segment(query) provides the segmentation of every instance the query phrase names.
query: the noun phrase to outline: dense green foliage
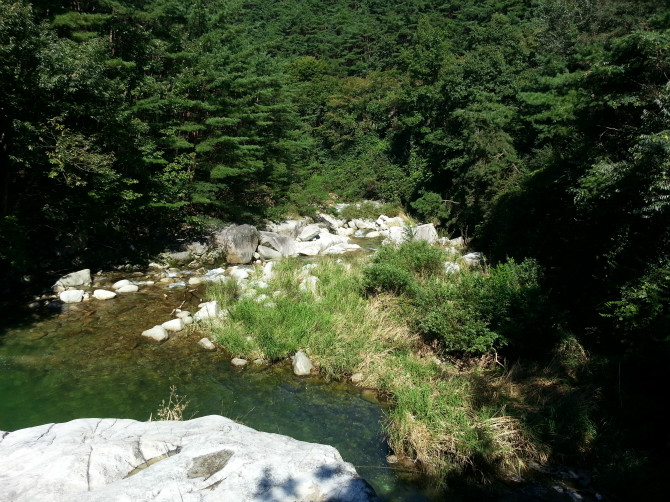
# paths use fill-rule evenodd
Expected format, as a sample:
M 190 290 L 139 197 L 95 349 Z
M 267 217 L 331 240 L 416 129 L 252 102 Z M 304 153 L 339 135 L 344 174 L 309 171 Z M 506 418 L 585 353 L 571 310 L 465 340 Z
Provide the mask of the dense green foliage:
M 437 340 L 439 349 L 448 353 L 464 353 L 479 354 L 511 345 L 514 355 L 547 351 L 555 342 L 547 299 L 540 288 L 540 273 L 538 264 L 529 259 L 518 265 L 512 260 L 481 271 L 478 266 L 471 270 L 464 264 L 461 271 L 445 270 L 444 264 L 450 256 L 441 249 L 431 246 L 424 241 L 409 241 L 396 248 L 383 245 L 363 271 L 363 288 L 367 294 L 391 293 L 402 297 L 409 323 L 428 342 Z
M 367 270 L 367 288 L 408 293 L 423 314 L 421 330 L 441 335 L 476 314 L 484 347 L 518 342 L 494 304 L 532 312 L 536 283 L 518 274 L 535 261 L 545 273 L 542 281 L 556 309 L 566 314 L 555 319 L 560 328 L 574 332 L 588 349 L 607 356 L 606 372 L 623 374 L 616 401 L 635 403 L 633 373 L 643 382 L 667 377 L 665 358 L 670 354 L 670 19 L 666 2 L 655 0 L 442 0 L 393 1 L 147 0 L 28 1 L 2 0 L 0 12 L 0 272 L 17 278 L 42 266 L 70 268 L 104 254 L 116 260 L 153 242 L 166 229 L 175 232 L 210 219 L 249 220 L 297 212 L 306 214 L 335 195 L 351 200 L 371 197 L 401 206 L 472 242 L 494 265 L 512 257 L 517 263 L 491 267 L 486 284 L 472 283 L 472 313 L 446 302 L 435 312 L 428 305 L 449 297 L 448 290 L 418 288 L 413 269 L 379 262 Z M 541 325 L 543 307 L 523 321 L 525 330 Z M 647 434 L 645 448 L 660 445 Z

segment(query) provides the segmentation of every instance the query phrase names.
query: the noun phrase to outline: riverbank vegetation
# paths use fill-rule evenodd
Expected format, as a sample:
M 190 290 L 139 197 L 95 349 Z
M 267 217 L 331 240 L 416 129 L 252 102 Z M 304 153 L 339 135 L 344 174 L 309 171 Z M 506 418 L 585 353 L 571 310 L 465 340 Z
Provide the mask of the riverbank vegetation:
M 550 426 L 561 430 L 550 430 L 538 417 L 558 412 L 556 407 L 577 405 L 578 398 L 569 405 L 558 396 L 533 387 L 540 379 L 551 388 L 567 377 L 560 365 L 581 365 L 584 352 L 575 340 L 551 338 L 550 319 L 539 319 L 546 312 L 541 308 L 528 308 L 528 296 L 536 305 L 546 300 L 539 294 L 535 262 L 517 264 L 512 260 L 494 267 L 462 264 L 458 272 L 444 265 L 455 262 L 458 255 L 416 240 L 396 248 L 383 246 L 372 258 L 359 255 L 325 259 L 309 264 L 293 258 L 276 263 L 271 279 L 251 281 L 247 288 L 232 280 L 211 284 L 209 293 L 218 300 L 227 313 L 224 319 L 211 322 L 210 328 L 215 339 L 236 357 L 278 363 L 300 350 L 305 350 L 321 374 L 339 379 L 356 375 L 361 385 L 376 389 L 392 401 L 386 425 L 392 452 L 438 479 L 465 472 L 474 472 L 487 479 L 496 474 L 521 473 L 528 462 L 546 460 L 552 448 L 549 436 L 556 434 L 571 444 L 561 452 L 568 453 L 577 443 L 586 449 L 591 436 L 577 437 L 584 432 L 564 415 Z M 497 348 L 512 346 L 518 354 L 527 350 L 526 339 L 536 351 L 541 346 L 557 358 L 551 365 L 527 379 L 519 378 L 520 366 L 502 369 L 490 358 Z M 576 420 L 590 420 L 579 408 L 571 408 Z M 535 329 L 513 329 L 537 321 Z M 575 390 L 574 384 L 564 382 L 565 389 Z M 543 335 L 543 342 L 532 340 Z
M 333 201 L 381 200 L 440 227 L 445 234 L 462 237 L 489 260 L 485 275 L 464 278 L 462 286 L 445 285 L 434 273 L 376 261 L 359 277 L 369 305 L 379 303 L 425 344 L 438 343 L 454 361 L 496 356 L 509 362 L 507 375 L 485 380 L 493 394 L 511 393 L 506 410 L 512 409 L 517 394 L 543 399 L 591 395 L 590 406 L 559 406 L 536 413 L 540 437 L 562 443 L 570 410 L 583 417 L 586 443 L 576 443 L 574 458 L 648 477 L 665 457 L 664 408 L 650 382 L 667 382 L 670 351 L 670 111 L 670 19 L 666 4 L 657 0 L 435 0 L 401 1 L 135 0 L 12 0 L 0 3 L 0 267 L 3 294 L 15 299 L 17 285 L 85 265 L 89 267 L 153 255 L 174 238 L 213 222 L 251 222 L 326 209 Z M 245 299 L 239 313 L 240 318 L 258 316 Z M 301 340 L 300 328 L 287 339 Z

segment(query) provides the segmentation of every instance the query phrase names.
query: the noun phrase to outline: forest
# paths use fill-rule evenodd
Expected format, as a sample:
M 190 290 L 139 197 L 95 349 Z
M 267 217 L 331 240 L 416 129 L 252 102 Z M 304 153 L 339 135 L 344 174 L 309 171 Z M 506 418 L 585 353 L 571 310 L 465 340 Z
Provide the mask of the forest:
M 105 263 L 150 251 L 179 229 L 197 230 L 214 222 L 251 222 L 312 213 L 334 201 L 377 200 L 401 205 L 418 219 L 435 223 L 445 236 L 462 236 L 492 264 L 533 259 L 542 270 L 541 285 L 550 305 L 541 312 L 553 329 L 500 352 L 507 357 L 542 362 L 559 333 L 571 333 L 595 360 L 587 380 L 599 388 L 602 404 L 591 419 L 611 432 L 580 453 L 583 462 L 604 462 L 603 457 L 647 480 L 670 442 L 663 418 L 663 382 L 669 382 L 670 327 L 670 7 L 660 0 L 241 0 L 2 0 L 0 7 L 0 271 L 9 286 L 52 270 L 67 270 L 81 263 Z

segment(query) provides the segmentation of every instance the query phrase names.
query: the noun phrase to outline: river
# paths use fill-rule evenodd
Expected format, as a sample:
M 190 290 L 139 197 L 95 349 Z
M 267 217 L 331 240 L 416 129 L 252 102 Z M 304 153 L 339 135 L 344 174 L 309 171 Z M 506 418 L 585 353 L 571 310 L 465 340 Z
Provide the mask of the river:
M 288 365 L 250 366 L 241 370 L 231 367 L 229 355 L 218 349 L 210 353 L 196 344 L 203 334 L 193 330 L 173 335 L 166 343 L 158 344 L 139 335 L 142 331 L 170 319 L 170 311 L 187 299 L 183 308 L 194 310 L 201 295 L 185 295 L 183 287 L 170 289 L 164 285 L 152 285 L 107 301 L 92 300 L 84 303 L 37 308 L 0 329 L 0 430 L 12 430 L 53 422 L 61 422 L 84 417 L 110 417 L 146 420 L 169 395 L 172 384 L 189 402 L 185 418 L 218 414 L 234 419 L 258 430 L 283 434 L 302 440 L 333 445 L 375 489 L 384 501 L 425 501 L 444 500 L 445 493 L 432 488 L 416 473 L 389 466 L 386 461 L 388 450 L 382 430 L 385 404 L 378 401 L 374 394 L 347 384 L 326 382 L 317 377 L 295 377 Z M 101 280 L 108 282 L 124 275 L 110 274 Z

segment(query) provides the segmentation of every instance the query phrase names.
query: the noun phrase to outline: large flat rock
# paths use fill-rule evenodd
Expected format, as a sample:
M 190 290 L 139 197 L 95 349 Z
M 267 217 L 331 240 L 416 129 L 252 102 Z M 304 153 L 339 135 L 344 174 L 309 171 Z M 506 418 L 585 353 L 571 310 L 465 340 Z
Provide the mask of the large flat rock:
M 184 422 L 141 422 L 125 419 L 80 419 L 65 423 L 44 425 L 8 433 L 0 431 L 0 498 L 3 502 L 144 501 L 298 501 L 325 501 L 360 502 L 377 500 L 373 490 L 359 477 L 351 464 L 344 462 L 334 447 L 303 442 L 281 435 L 259 432 L 220 416 L 208 416 Z

